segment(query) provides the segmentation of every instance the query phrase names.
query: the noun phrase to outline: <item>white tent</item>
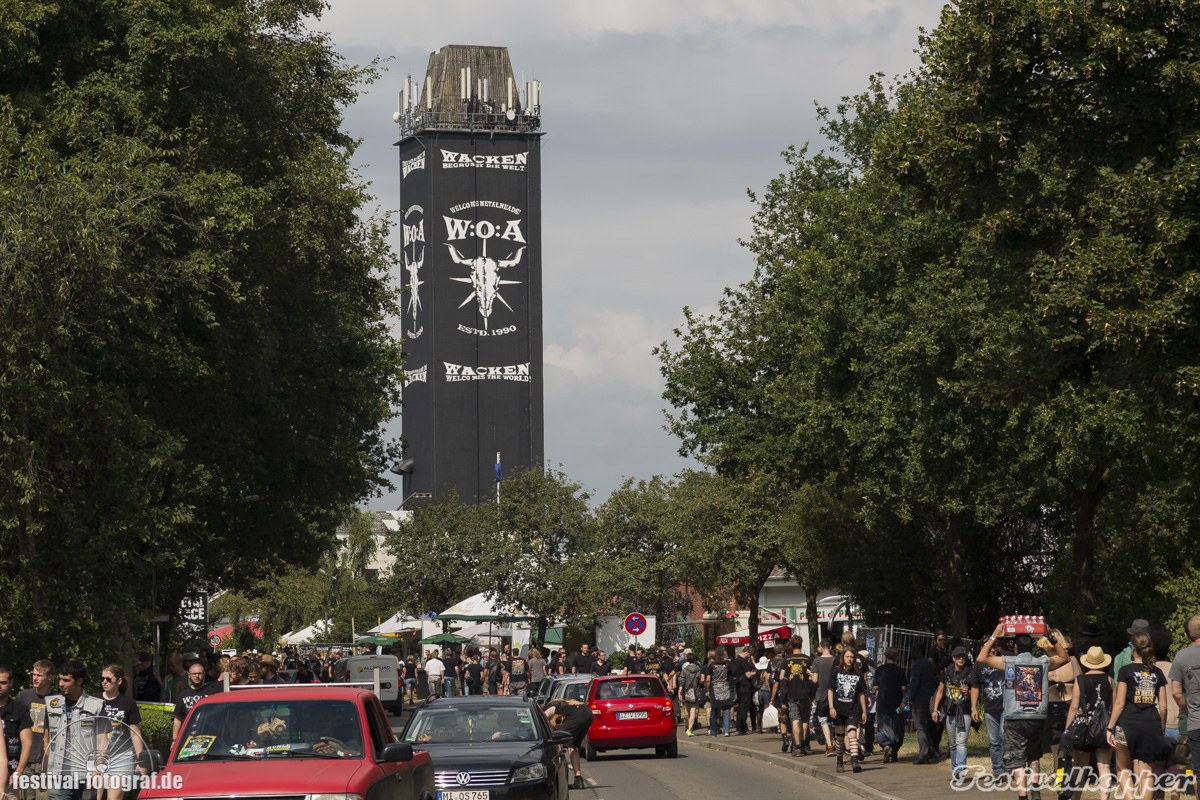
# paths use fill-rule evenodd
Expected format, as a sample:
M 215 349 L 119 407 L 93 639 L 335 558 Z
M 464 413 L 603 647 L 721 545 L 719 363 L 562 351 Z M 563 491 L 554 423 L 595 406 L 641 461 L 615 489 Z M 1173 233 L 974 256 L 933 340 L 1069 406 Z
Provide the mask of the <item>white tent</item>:
M 500 637 L 509 638 L 513 636 L 512 628 L 508 627 L 501 627 L 491 622 L 481 622 L 468 625 L 454 630 L 453 632 L 468 638 L 481 640 L 497 638 Z
M 398 612 L 387 620 L 374 628 L 367 631 L 368 634 L 385 634 L 398 633 L 406 631 L 418 631 L 422 629 L 422 620 L 406 616 Z
M 324 635 L 331 626 L 331 620 L 319 620 L 311 625 L 296 631 L 286 634 L 281 637 L 289 644 L 302 644 L 309 643 L 313 638 Z
M 536 617 L 527 615 L 515 609 L 502 607 L 487 597 L 487 593 L 479 593 L 456 604 L 437 615 L 438 619 L 474 622 L 500 621 L 509 622 L 524 622 L 535 621 Z

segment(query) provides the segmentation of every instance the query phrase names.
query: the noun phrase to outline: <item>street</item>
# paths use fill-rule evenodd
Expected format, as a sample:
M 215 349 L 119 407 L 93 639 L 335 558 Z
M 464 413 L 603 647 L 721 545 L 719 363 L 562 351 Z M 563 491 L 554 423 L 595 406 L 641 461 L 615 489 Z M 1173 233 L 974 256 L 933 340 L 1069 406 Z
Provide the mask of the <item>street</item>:
M 656 758 L 652 751 L 628 751 L 602 755 L 597 762 L 583 762 L 583 772 L 588 784 L 588 790 L 571 792 L 572 800 L 644 800 L 648 798 L 693 798 L 753 796 L 757 800 L 776 798 L 821 798 L 825 800 L 849 800 L 853 795 L 824 782 L 744 756 L 713 751 L 681 741 L 678 759 Z

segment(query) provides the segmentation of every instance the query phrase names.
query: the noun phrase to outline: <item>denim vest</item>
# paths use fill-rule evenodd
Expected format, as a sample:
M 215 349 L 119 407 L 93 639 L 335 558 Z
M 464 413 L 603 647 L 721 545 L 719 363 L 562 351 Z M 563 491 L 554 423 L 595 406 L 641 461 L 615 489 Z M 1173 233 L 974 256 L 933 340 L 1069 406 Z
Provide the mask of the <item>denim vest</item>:
M 1030 653 L 1023 653 L 1016 656 L 1004 656 L 1005 665 L 1003 689 L 1004 719 L 1045 719 L 1047 714 L 1047 696 L 1049 665 L 1049 659 L 1045 656 L 1034 656 Z

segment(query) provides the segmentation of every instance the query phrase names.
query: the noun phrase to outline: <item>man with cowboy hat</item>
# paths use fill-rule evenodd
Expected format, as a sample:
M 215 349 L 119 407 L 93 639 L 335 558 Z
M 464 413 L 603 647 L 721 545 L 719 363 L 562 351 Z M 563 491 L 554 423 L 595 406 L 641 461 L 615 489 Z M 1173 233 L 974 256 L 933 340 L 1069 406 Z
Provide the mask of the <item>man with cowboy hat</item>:
M 272 654 L 267 653 L 260 656 L 259 662 L 262 678 L 261 682 L 265 685 L 279 685 L 285 683 L 284 679 L 278 675 L 278 670 L 279 666 L 278 662 Z

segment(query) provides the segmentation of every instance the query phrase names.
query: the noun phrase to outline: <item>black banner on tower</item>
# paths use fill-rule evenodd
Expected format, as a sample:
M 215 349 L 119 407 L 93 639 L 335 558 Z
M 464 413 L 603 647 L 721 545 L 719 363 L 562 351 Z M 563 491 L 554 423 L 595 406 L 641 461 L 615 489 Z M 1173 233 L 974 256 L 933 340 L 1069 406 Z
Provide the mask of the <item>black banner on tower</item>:
M 438 500 L 451 488 L 467 503 L 491 499 L 496 491 L 496 454 L 501 453 L 503 475 L 542 465 L 543 445 L 540 183 L 539 135 L 462 131 L 426 131 L 400 141 L 403 280 L 407 288 L 402 315 L 407 377 L 403 398 L 403 430 L 413 467 L 404 489 L 407 495 L 428 493 Z

